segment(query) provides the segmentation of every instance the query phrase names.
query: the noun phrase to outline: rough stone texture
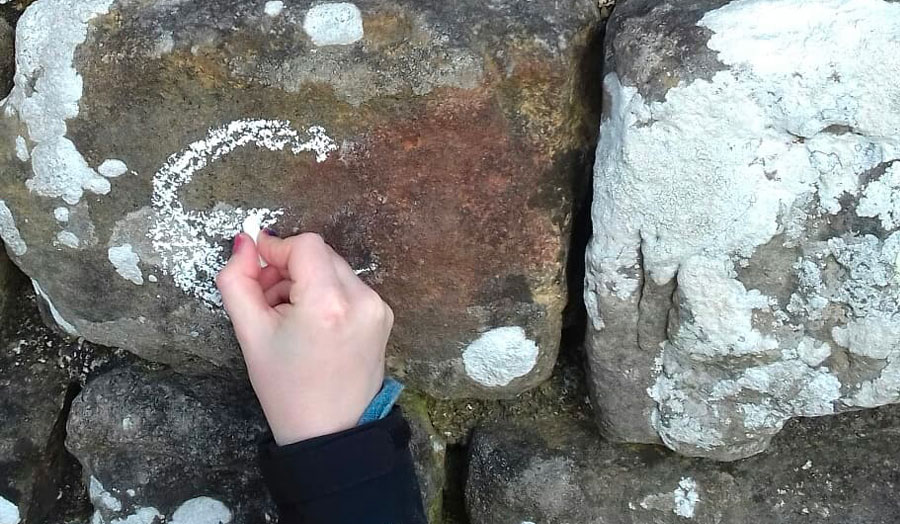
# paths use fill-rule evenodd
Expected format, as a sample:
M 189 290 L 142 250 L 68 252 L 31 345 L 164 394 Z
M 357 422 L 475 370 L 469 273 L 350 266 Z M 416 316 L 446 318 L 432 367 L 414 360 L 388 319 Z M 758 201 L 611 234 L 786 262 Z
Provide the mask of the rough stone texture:
M 4 20 L 0 17 L 0 92 L 5 94 L 8 93 L 13 84 L 14 66 L 14 32 L 12 27 Z
M 707 459 L 685 458 L 658 446 L 613 445 L 600 440 L 592 428 L 570 424 L 495 425 L 477 430 L 473 438 L 466 491 L 468 510 L 472 524 L 511 522 L 589 524 L 666 524 L 670 523 L 791 524 L 806 522 L 838 522 L 842 524 L 887 524 L 900 521 L 900 504 L 896 496 L 900 478 L 900 458 L 896 452 L 896 441 L 900 433 L 900 408 L 889 407 L 822 418 L 791 421 L 765 453 L 733 463 L 713 462 Z
M 7 310 L 11 311 L 17 299 L 23 291 L 22 283 L 24 279 L 22 275 L 11 261 L 5 251 L 1 242 L 0 245 L 0 319 L 6 318 Z
M 593 214 L 594 234 L 588 249 L 585 298 L 590 318 L 588 349 L 592 396 L 605 435 L 616 440 L 663 443 L 684 454 L 730 460 L 758 453 L 790 417 L 821 415 L 900 402 L 900 102 L 900 6 L 881 0 L 758 0 L 666 2 L 627 0 L 618 5 L 608 27 L 604 114 L 595 169 Z
M 265 422 L 251 392 L 227 387 L 220 381 L 183 377 L 170 371 L 147 371 L 136 368 L 124 368 L 111 371 L 89 382 L 73 403 L 67 426 L 66 446 L 83 466 L 84 476 L 99 522 L 157 513 L 169 518 L 187 502 L 203 496 L 218 501 L 232 515 L 232 524 L 267 522 L 275 513 L 258 470 L 256 441 L 264 430 Z
M 127 0 L 43 0 L 30 6 L 18 23 L 17 81 L 0 126 L 0 191 L 12 213 L 5 231 L 17 231 L 28 250 L 15 258 L 55 308 L 65 330 L 194 373 L 239 373 L 242 364 L 212 282 L 244 217 L 252 215 L 284 235 L 303 230 L 320 231 L 393 306 L 397 319 L 390 355 L 391 368 L 408 383 L 438 396 L 509 396 L 538 384 L 550 374 L 556 356 L 565 291 L 564 270 L 570 224 L 571 177 L 590 146 L 592 112 L 583 98 L 579 72 L 598 12 L 594 0 L 461 2 L 364 0 L 346 9 L 345 25 L 322 25 L 320 13 L 307 20 L 311 1 L 285 2 L 282 10 L 265 8 L 265 1 L 148 2 Z M 465 364 L 462 356 L 469 345 L 497 328 L 509 328 L 482 341 Z
M 53 516 L 56 523 L 63 513 L 57 501 L 68 467 L 63 444 L 66 406 L 74 392 L 68 368 L 71 358 L 66 358 L 63 354 L 78 350 L 75 346 L 68 344 L 42 325 L 33 297 L 17 292 L 8 314 L 0 316 L 0 427 L 0 497 L 14 506 L 23 524 L 40 523 Z
M 442 513 L 442 497 L 446 479 L 446 442 L 436 431 L 430 420 L 425 400 L 406 391 L 399 402 L 412 433 L 410 447 L 413 457 L 424 507 L 429 522 L 433 524 L 441 523 Z
M 276 513 L 257 467 L 257 441 L 265 429 L 265 422 L 251 390 L 228 385 L 220 380 L 181 376 L 169 370 L 147 370 L 137 364 L 108 372 L 89 382 L 73 403 L 67 426 L 66 445 L 84 467 L 84 479 L 99 519 L 104 522 L 135 516 L 164 515 L 170 519 L 187 502 L 200 498 L 213 508 L 226 508 L 234 524 L 268 522 Z M 416 398 L 406 395 L 402 407 L 412 429 L 411 447 L 425 503 L 435 523 L 441 512 L 441 493 L 444 483 L 444 443 L 431 426 L 423 405 Z

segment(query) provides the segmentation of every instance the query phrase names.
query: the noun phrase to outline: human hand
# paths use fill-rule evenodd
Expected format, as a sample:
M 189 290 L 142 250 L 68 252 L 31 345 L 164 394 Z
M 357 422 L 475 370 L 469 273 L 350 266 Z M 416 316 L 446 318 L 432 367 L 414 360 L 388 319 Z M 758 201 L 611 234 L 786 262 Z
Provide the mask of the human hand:
M 232 258 L 216 278 L 244 356 L 252 385 L 259 399 L 277 444 L 284 445 L 348 429 L 355 426 L 370 402 L 382 387 L 384 376 L 384 353 L 393 322 L 393 313 L 379 295 L 358 278 L 347 262 L 336 253 L 318 235 L 309 233 L 284 239 L 264 234 L 259 235 L 258 245 L 244 232 L 235 238 Z M 270 265 L 260 268 L 259 255 Z

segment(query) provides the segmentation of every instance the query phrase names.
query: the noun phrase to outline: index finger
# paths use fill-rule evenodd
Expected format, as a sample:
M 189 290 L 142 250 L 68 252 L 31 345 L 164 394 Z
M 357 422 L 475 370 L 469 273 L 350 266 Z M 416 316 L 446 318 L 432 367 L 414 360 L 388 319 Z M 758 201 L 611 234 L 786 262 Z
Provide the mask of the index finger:
M 281 270 L 286 272 L 295 285 L 302 287 L 333 282 L 336 278 L 334 265 L 332 261 L 332 250 L 317 233 L 306 233 L 284 239 L 268 235 L 260 235 L 257 246 L 260 254 L 269 264 Z

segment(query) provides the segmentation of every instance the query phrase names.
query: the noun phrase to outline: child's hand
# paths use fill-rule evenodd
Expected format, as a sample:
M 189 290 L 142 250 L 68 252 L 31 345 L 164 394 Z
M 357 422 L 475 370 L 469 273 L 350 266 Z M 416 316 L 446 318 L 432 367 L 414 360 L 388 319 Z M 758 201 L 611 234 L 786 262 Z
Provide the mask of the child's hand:
M 277 443 L 282 445 L 337 432 L 354 427 L 370 402 L 382 386 L 384 375 L 384 352 L 393 321 L 392 310 L 378 295 L 355 275 L 350 266 L 316 234 L 305 234 L 285 239 L 260 234 L 258 247 L 248 235 L 242 233 L 235 239 L 232 257 L 216 279 L 243 352 L 250 378 Z M 259 264 L 259 255 L 270 264 L 262 270 Z

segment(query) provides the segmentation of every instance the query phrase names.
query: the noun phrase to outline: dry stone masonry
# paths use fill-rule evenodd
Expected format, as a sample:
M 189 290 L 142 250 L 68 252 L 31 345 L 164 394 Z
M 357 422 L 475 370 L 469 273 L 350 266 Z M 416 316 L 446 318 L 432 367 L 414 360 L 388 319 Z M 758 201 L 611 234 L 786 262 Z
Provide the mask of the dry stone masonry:
M 569 421 L 488 425 L 478 430 L 472 438 L 466 491 L 468 512 L 472 524 L 512 523 L 697 524 L 819 523 L 864 524 L 887 524 L 900 521 L 900 504 L 896 499 L 897 474 L 900 462 L 896 449 L 899 408 L 892 406 L 876 410 L 793 422 L 773 440 L 769 452 L 730 465 L 682 457 L 659 447 L 613 445 L 599 440 L 593 430 Z
M 761 0 L 658 2 L 636 0 L 620 3 L 608 27 L 604 114 L 595 168 L 593 213 L 594 234 L 588 250 L 585 298 L 591 320 L 588 339 L 593 398 L 605 433 L 615 439 L 636 442 L 660 442 L 684 454 L 729 460 L 759 453 L 790 417 L 822 415 L 900 402 L 900 91 L 900 4 L 881 0 Z
M 618 0 L 579 0 L 174 0 L 0 0 L 0 97 L 0 178 L 0 524 L 271 524 L 277 514 L 257 469 L 256 442 L 267 429 L 214 283 L 238 231 L 319 232 L 394 308 L 396 324 L 388 352 L 389 370 L 409 387 L 399 403 L 412 427 L 412 452 L 429 523 L 542 524 L 799 523 L 884 524 L 900 523 L 900 454 L 900 81 L 900 0 Z M 590 223 L 575 220 L 592 161 L 594 172 Z M 582 292 L 588 319 L 577 320 Z
M 570 179 L 591 148 L 591 112 L 580 94 L 578 69 L 598 16 L 593 0 L 545 2 L 427 2 L 371 0 L 356 2 L 141 2 L 133 0 L 37 0 L 18 21 L 15 85 L 0 114 L 0 230 L 12 256 L 33 281 L 64 331 L 196 374 L 241 375 L 241 363 L 213 278 L 229 256 L 230 240 L 248 217 L 283 234 L 319 231 L 394 308 L 397 320 L 390 359 L 392 370 L 410 384 L 439 396 L 506 397 L 537 385 L 551 373 L 558 348 L 561 312 L 566 303 L 565 268 L 573 198 Z

